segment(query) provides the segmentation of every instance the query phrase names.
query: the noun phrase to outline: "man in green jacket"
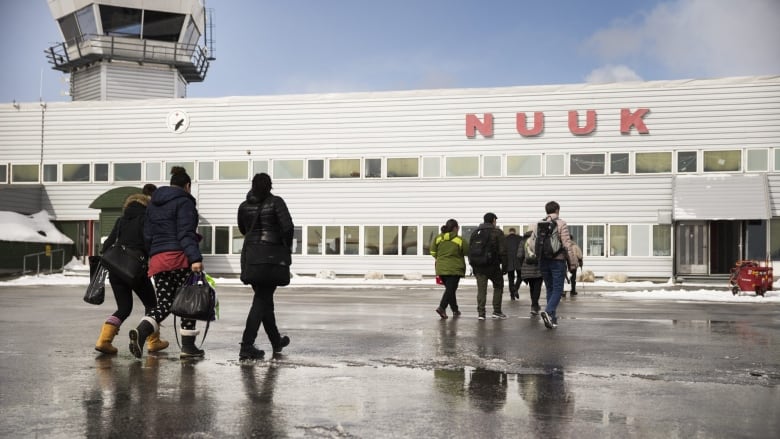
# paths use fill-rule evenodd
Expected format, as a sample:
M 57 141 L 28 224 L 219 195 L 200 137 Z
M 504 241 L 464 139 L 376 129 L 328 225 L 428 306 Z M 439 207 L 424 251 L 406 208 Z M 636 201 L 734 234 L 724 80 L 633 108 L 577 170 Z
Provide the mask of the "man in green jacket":
M 436 310 L 442 320 L 448 318 L 446 313 L 447 305 L 451 308 L 454 318 L 461 315 L 457 304 L 456 293 L 460 278 L 465 276 L 465 256 L 468 252 L 468 243 L 458 235 L 459 227 L 458 222 L 454 219 L 449 219 L 441 229 L 441 233 L 435 237 L 430 247 L 430 253 L 435 259 L 435 268 L 436 274 L 443 282 L 445 289 L 439 306 Z

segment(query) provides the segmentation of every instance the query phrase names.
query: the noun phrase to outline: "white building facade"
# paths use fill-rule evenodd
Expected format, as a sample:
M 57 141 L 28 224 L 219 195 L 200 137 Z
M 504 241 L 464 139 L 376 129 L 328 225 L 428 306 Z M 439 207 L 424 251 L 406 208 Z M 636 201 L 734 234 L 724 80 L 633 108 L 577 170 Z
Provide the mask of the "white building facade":
M 236 227 L 236 213 L 256 172 L 267 172 L 273 177 L 274 193 L 285 198 L 297 227 L 293 271 L 305 275 L 329 269 L 341 275 L 361 275 L 375 270 L 392 276 L 412 272 L 433 275 L 433 259 L 428 254 L 429 242 L 448 218 L 458 219 L 464 236 L 481 222 L 484 212 L 496 212 L 500 227 L 523 229 L 544 216 L 544 203 L 554 199 L 585 254 L 585 267 L 596 274 L 623 273 L 635 279 L 725 275 L 740 259 L 780 259 L 780 76 L 681 81 L 306 95 L 229 97 L 205 99 L 161 99 L 5 104 L 0 113 L 0 210 L 47 210 L 57 222 L 84 224 L 85 235 L 75 237 L 91 255 L 98 249 L 98 211 L 88 207 L 100 195 L 117 187 L 167 184 L 170 167 L 183 164 L 193 178 L 193 195 L 197 197 L 205 267 L 210 273 L 237 274 L 242 238 Z M 40 200 L 30 199 L 37 187 Z

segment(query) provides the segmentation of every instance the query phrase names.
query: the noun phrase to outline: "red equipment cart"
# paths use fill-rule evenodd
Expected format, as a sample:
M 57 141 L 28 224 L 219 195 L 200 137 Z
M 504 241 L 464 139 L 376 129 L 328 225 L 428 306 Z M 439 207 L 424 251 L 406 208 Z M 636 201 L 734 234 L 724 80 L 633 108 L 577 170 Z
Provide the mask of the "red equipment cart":
M 773 268 L 769 259 L 762 264 L 756 261 L 748 260 L 743 260 L 737 262 L 734 268 L 731 269 L 729 283 L 732 288 L 733 295 L 738 295 L 740 291 L 755 291 L 756 295 L 763 296 L 766 291 L 773 289 Z

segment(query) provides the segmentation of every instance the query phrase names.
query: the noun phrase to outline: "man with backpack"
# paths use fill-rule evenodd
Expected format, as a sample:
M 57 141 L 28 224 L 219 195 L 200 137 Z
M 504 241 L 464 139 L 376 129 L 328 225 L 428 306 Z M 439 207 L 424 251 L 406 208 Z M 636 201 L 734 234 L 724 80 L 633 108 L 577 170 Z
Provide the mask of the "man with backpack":
M 536 235 L 535 252 L 538 259 L 539 268 L 542 274 L 546 290 L 546 297 L 547 303 L 544 311 L 540 313 L 545 325 L 549 329 L 556 328 L 558 323 L 556 311 L 562 296 L 567 272 L 575 270 L 577 266 L 577 261 L 567 223 L 559 217 L 560 206 L 556 201 L 549 201 L 545 207 L 547 217 L 537 224 L 535 231 Z
M 483 218 L 484 222 L 472 233 L 469 242 L 469 250 L 468 255 L 470 264 L 477 281 L 477 308 L 479 320 L 485 320 L 486 312 L 487 281 L 491 281 L 493 288 L 493 311 L 492 318 L 505 319 L 506 315 L 502 313 L 503 276 L 506 272 L 507 260 L 507 253 L 505 239 L 502 230 L 496 227 L 497 216 L 490 212 L 485 214 Z

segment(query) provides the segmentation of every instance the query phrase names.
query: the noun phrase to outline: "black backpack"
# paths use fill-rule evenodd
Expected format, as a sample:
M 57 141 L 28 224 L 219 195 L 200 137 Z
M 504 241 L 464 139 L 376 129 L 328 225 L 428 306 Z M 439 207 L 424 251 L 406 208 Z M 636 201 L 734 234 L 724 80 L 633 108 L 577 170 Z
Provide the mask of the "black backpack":
M 557 221 L 546 219 L 537 223 L 536 234 L 535 248 L 534 250 L 538 258 L 552 259 L 562 252 L 564 250 L 558 229 Z
M 469 243 L 469 254 L 468 252 L 469 264 L 472 266 L 486 266 L 490 265 L 495 261 L 497 254 L 493 240 L 491 237 L 491 228 L 482 228 L 474 231 L 471 235 Z

